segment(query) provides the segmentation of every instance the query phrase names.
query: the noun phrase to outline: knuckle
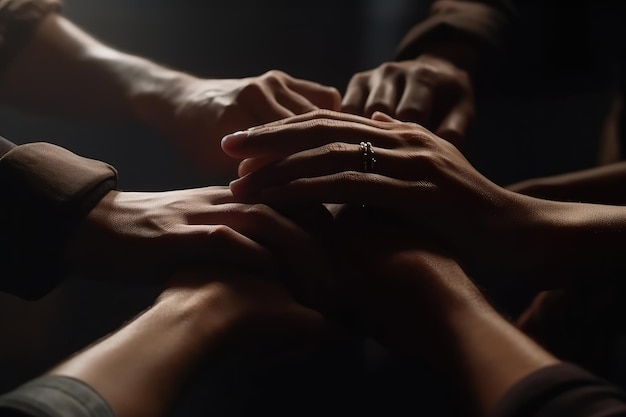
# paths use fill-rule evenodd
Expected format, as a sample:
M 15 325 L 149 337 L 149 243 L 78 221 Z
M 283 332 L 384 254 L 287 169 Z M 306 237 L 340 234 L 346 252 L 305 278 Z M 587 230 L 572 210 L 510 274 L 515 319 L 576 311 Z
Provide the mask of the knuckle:
M 240 97 L 245 98 L 257 98 L 265 95 L 264 89 L 262 85 L 258 80 L 254 80 L 249 83 L 242 88 L 240 93 Z
M 412 152 L 406 155 L 409 164 L 423 173 L 431 173 L 436 171 L 439 166 L 439 154 L 430 150 L 421 150 L 418 152 Z
M 349 152 L 348 146 L 346 143 L 338 142 L 334 142 L 323 146 L 320 151 L 324 154 L 341 154 L 347 152 Z
M 351 79 L 350 84 L 354 83 L 355 84 L 360 85 L 368 81 L 371 75 L 372 75 L 372 71 L 363 71 L 357 73 L 353 75 Z
M 419 66 L 414 70 L 413 75 L 414 79 L 424 84 L 429 85 L 436 83 L 438 79 L 438 72 L 433 68 L 429 66 Z
M 332 119 L 332 117 L 337 114 L 331 110 L 323 109 L 318 109 L 309 113 L 313 118 L 305 122 L 304 124 L 306 128 L 311 129 L 322 134 L 331 134 L 336 133 L 335 130 L 340 125 L 339 121 Z
M 228 241 L 233 238 L 235 233 L 233 229 L 228 226 L 224 225 L 215 225 L 207 234 L 207 238 L 214 244 L 220 244 Z
M 330 98 L 334 100 L 339 101 L 341 100 L 341 94 L 337 88 L 333 87 L 325 87 L 326 92 Z
M 348 171 L 340 173 L 338 177 L 339 181 L 344 182 L 350 184 L 358 183 L 362 182 L 364 174 L 360 172 L 354 171 Z
M 387 77 L 392 76 L 398 74 L 398 73 L 400 69 L 397 63 L 393 62 L 383 63 L 378 69 L 378 71 L 383 77 Z
M 274 70 L 270 70 L 263 74 L 264 78 L 280 80 L 288 76 L 287 75 L 287 74 L 279 70 L 273 69 Z
M 272 211 L 267 205 L 259 203 L 249 205 L 245 209 L 245 213 L 251 216 L 256 217 L 268 218 L 271 217 Z

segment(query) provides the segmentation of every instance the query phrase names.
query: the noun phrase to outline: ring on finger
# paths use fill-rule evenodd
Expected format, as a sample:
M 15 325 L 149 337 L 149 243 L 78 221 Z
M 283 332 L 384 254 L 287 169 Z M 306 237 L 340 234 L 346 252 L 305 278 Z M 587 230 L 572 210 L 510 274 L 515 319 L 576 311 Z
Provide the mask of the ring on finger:
M 362 156 L 363 172 L 368 173 L 373 173 L 375 165 L 376 162 L 375 155 L 371 142 L 367 141 L 367 142 L 362 141 L 359 145 Z

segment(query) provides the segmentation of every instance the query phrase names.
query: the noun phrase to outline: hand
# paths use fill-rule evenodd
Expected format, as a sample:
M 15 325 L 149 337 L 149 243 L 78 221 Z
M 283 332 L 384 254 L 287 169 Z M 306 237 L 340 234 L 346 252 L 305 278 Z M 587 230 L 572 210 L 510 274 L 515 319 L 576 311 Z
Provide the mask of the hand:
M 340 95 L 336 89 L 308 81 L 297 79 L 279 71 L 270 71 L 260 76 L 240 79 L 200 79 L 188 76 L 177 77 L 177 82 L 172 82 L 169 91 L 159 96 L 157 100 L 150 100 L 142 106 L 142 117 L 170 137 L 199 171 L 210 176 L 231 179 L 236 173 L 237 162 L 222 153 L 219 140 L 228 133 L 291 116 L 308 112 L 320 108 L 337 110 L 340 106 Z M 166 99 L 166 112 L 153 103 L 160 103 Z
M 319 239 L 269 207 L 262 205 L 249 205 L 238 203 L 227 187 L 210 187 L 206 188 L 154 193 L 135 193 L 112 191 L 91 211 L 74 238 L 67 256 L 68 263 L 76 268 L 76 272 L 109 280 L 163 281 L 173 270 L 197 265 L 235 265 L 244 270 L 266 275 L 287 272 L 305 287 L 297 288 L 304 297 L 312 296 L 312 292 L 329 276 L 325 254 L 320 247 Z M 328 213 L 320 206 L 318 211 L 309 210 L 310 226 L 322 231 L 330 221 Z
M 375 69 L 359 73 L 353 76 L 349 84 L 342 103 L 342 109 L 350 113 L 371 117 L 374 112 L 379 111 L 403 121 L 419 123 L 458 146 L 466 136 L 475 113 L 473 87 L 468 72 L 458 67 L 447 59 L 431 54 L 422 54 L 416 60 L 385 63 Z
M 223 141 L 223 149 L 233 157 L 248 158 L 239 166 L 242 178 L 231 183 L 231 190 L 239 197 L 275 204 L 298 203 L 336 203 L 361 204 L 387 210 L 413 230 L 426 230 L 445 241 L 465 263 L 479 269 L 482 275 L 500 276 L 502 272 L 519 274 L 530 273 L 534 266 L 526 257 L 542 250 L 539 246 L 530 244 L 534 231 L 527 223 L 531 209 L 523 197 L 497 186 L 478 173 L 453 145 L 416 124 L 402 123 L 379 115 L 373 120 L 351 115 L 321 111 L 296 117 L 227 137 Z M 373 173 L 363 173 L 363 152 L 357 144 L 361 141 L 370 141 L 374 147 L 376 161 Z

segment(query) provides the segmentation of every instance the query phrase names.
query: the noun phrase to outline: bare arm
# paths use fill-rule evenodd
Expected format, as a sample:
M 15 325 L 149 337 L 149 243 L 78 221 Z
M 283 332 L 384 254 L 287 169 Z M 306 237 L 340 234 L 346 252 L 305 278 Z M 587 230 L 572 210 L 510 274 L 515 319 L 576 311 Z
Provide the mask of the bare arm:
M 121 52 L 98 41 L 59 14 L 50 14 L 40 23 L 31 40 L 12 61 L 0 80 L 0 91 L 7 102 L 35 111 L 96 118 L 104 121 L 121 120 L 138 122 L 153 128 L 167 136 L 196 166 L 198 170 L 215 178 L 231 177 L 236 171 L 237 161 L 222 154 L 219 144 L 221 137 L 228 133 L 320 108 L 340 108 L 340 96 L 336 89 L 305 80 L 297 79 L 279 71 L 271 71 L 260 76 L 237 79 L 201 79 L 185 73 L 169 69 L 143 58 Z
M 255 360 L 267 361 L 269 356 L 275 360 L 282 354 L 309 348 L 317 342 L 324 329 L 324 321 L 321 315 L 296 303 L 283 287 L 271 280 L 225 270 L 214 269 L 208 273 L 180 273 L 174 285 L 163 293 L 154 306 L 119 331 L 86 349 L 49 371 L 48 375 L 61 375 L 77 379 L 87 384 L 102 396 L 118 417 L 153 417 L 166 415 L 190 375 L 202 364 L 222 363 L 233 355 L 248 355 Z
M 507 186 L 509 190 L 535 197 L 552 200 L 622 205 L 626 203 L 626 161 L 612 164 L 586 170 L 548 177 L 532 179 Z
M 58 14 L 50 14 L 39 25 L 32 39 L 20 52 L 3 75 L 0 84 L 4 99 L 27 108 L 46 112 L 77 113 L 100 117 L 113 117 L 130 120 L 134 117 L 133 98 L 141 90 L 151 88 L 162 88 L 166 79 L 170 80 L 181 75 L 136 57 L 115 50 L 101 43 Z

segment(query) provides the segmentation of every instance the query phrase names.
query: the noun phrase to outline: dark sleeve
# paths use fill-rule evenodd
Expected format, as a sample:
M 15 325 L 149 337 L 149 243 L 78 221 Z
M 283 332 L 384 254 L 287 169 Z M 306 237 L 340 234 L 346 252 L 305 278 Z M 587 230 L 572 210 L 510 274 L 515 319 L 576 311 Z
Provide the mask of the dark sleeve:
M 541 369 L 522 380 L 509 391 L 496 407 L 490 417 L 558 417 L 562 416 L 575 417 L 607 417 L 626 416 L 626 397 L 625 393 L 606 382 L 573 365 L 563 363 Z
M 429 17 L 412 28 L 401 42 L 397 50 L 396 56 L 398 60 L 403 60 L 415 58 L 423 51 L 425 47 L 434 42 L 463 39 L 465 41 L 470 42 L 481 51 L 496 48 L 501 46 L 510 23 L 516 15 L 516 10 L 511 0 L 437 0 L 432 5 Z
M 0 276 L 0 291 L 11 293 L 26 299 L 36 299 L 50 291 L 67 273 L 64 268 L 64 253 L 66 246 L 80 222 L 102 197 L 116 186 L 117 174 L 114 168 L 105 163 L 81 157 L 55 145 L 44 143 L 32 143 L 11 148 L 0 160 L 0 261 L 2 265 Z
M 0 71 L 4 70 L 8 65 L 11 60 L 19 51 L 22 46 L 28 42 L 39 22 L 49 13 L 60 11 L 60 0 L 2 0 L 0 3 Z
M 11 392 L 0 397 L 0 417 L 114 417 L 115 415 L 104 399 L 94 390 L 83 382 L 72 378 L 60 376 L 47 376 L 33 380 Z

